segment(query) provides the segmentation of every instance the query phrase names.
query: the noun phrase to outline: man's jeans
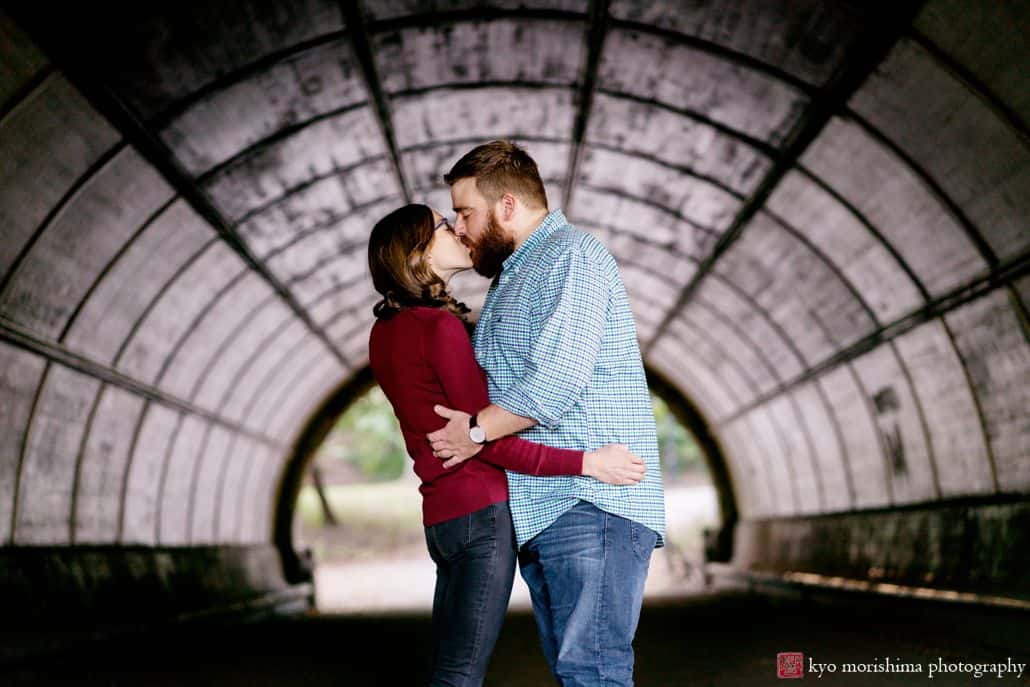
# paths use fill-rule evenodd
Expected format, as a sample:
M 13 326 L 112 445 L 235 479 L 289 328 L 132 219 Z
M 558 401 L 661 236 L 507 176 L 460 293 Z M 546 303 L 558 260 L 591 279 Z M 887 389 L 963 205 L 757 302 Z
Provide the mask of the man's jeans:
M 545 657 L 553 673 L 563 687 L 632 687 L 634 656 L 632 644 L 638 623 L 646 577 L 657 534 L 646 526 L 599 509 L 589 502 L 581 501 L 522 547 L 519 553 L 521 573 L 529 588 Z
M 493 504 L 470 514 L 451 519 L 425 528 L 428 550 L 437 567 L 437 577 L 433 608 L 432 629 L 434 645 L 433 671 L 429 684 L 433 687 L 477 687 L 482 684 L 487 667 L 502 626 L 512 590 L 516 557 L 514 533 L 508 501 Z

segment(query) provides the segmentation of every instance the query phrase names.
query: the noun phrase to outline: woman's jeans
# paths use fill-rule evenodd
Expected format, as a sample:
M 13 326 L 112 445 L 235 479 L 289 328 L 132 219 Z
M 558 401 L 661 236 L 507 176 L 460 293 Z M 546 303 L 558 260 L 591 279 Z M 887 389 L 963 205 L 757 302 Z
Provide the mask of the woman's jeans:
M 465 515 L 427 527 L 425 531 L 429 552 L 437 567 L 437 579 L 433 606 L 432 629 L 434 647 L 433 670 L 429 685 L 433 687 L 468 687 L 482 685 L 489 661 L 503 624 L 513 585 L 516 556 L 514 534 L 508 502 L 504 501 Z

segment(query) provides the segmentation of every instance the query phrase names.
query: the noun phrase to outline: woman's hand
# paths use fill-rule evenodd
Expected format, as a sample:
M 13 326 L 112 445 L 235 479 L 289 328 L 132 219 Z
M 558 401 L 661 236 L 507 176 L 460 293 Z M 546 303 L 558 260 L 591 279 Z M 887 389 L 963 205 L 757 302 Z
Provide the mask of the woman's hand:
M 582 474 L 613 485 L 630 485 L 638 483 L 645 477 L 646 465 L 643 459 L 629 451 L 627 446 L 623 444 L 609 444 L 595 451 L 585 452 L 583 460 Z

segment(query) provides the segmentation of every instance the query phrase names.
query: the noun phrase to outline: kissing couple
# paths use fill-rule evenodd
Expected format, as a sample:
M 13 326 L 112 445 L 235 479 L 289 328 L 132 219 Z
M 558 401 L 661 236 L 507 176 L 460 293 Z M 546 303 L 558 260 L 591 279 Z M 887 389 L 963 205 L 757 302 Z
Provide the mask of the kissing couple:
M 544 656 L 557 683 L 566 687 L 632 685 L 635 636 L 652 550 L 664 545 L 664 500 L 655 422 L 631 308 L 615 260 L 597 238 L 572 226 L 559 209 L 550 210 L 537 165 L 522 148 L 508 141 L 493 141 L 468 151 L 443 178 L 451 190 L 453 220 L 429 206 L 410 204 L 392 212 L 376 223 L 369 238 L 368 259 L 373 284 L 380 296 L 369 341 L 370 365 L 399 422 L 420 486 L 426 543 L 437 573 L 432 618 L 433 656 L 430 686 L 481 686 L 508 607 L 516 564 L 529 589 Z M 452 276 L 469 268 L 492 281 L 474 331 L 466 307 L 447 290 Z

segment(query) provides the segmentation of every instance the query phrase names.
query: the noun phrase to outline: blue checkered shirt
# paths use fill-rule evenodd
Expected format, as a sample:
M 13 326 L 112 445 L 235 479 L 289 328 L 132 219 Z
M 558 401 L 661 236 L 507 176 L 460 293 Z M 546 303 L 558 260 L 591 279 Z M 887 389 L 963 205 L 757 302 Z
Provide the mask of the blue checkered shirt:
M 571 226 L 558 208 L 548 216 L 507 260 L 489 291 L 473 339 L 477 360 L 487 373 L 491 402 L 517 415 L 535 419 L 539 424 L 518 434 L 525 439 L 560 448 L 593 450 L 610 443 L 624 443 L 647 463 L 646 477 L 638 485 L 613 486 L 584 476 L 539 477 L 508 471 L 509 500 L 519 546 L 537 535 L 582 498 L 603 510 L 639 522 L 658 533 L 658 547 L 665 545 L 664 497 L 655 422 L 631 308 L 614 258 L 596 238 Z

